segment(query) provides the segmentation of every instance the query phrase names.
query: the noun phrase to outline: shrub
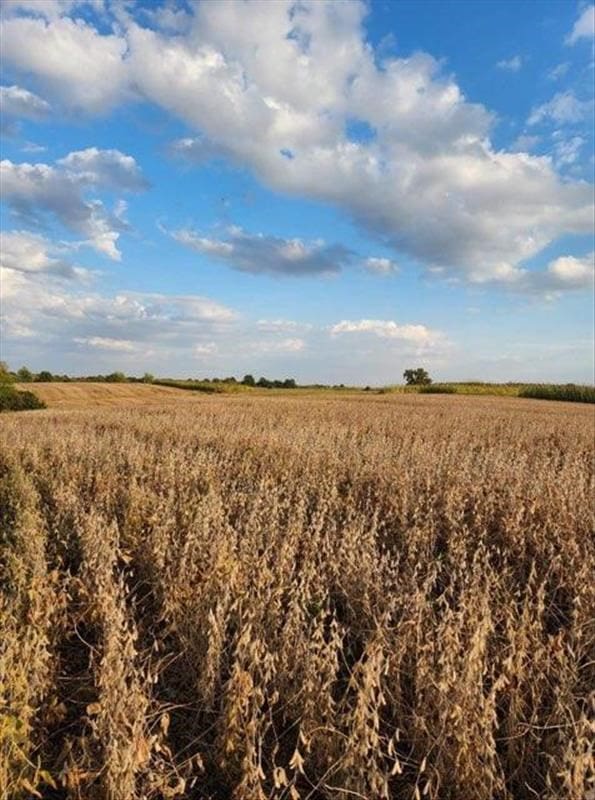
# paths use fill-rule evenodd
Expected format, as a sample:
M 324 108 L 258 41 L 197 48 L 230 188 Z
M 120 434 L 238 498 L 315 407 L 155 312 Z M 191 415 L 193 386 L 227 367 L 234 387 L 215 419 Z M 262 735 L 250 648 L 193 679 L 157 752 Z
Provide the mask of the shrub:
M 0 385 L 10 384 L 14 382 L 14 375 L 10 372 L 6 363 L 0 360 Z
M 45 404 L 33 393 L 29 391 L 18 391 L 12 385 L 4 384 L 0 386 L 0 412 L 5 411 L 10 411 L 31 410 L 45 408 Z
M 440 394 L 456 394 L 458 390 L 454 386 L 447 384 L 433 384 L 431 385 L 423 385 L 419 387 L 419 393 Z
M 538 384 L 523 388 L 519 393 L 520 397 L 536 399 L 541 399 L 587 403 L 595 403 L 595 387 L 591 386 L 570 384 L 561 385 L 551 384 Z

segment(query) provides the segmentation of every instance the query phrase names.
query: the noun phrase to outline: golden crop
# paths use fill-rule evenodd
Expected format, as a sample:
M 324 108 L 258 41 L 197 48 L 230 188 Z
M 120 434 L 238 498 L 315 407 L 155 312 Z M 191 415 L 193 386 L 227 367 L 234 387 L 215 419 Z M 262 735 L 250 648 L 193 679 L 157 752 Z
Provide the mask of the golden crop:
M 593 759 L 595 676 L 593 490 L 593 415 L 592 408 L 514 399 L 397 395 L 368 398 L 211 397 L 171 406 L 33 412 L 0 419 L 0 537 L 2 564 L 0 671 L 0 797 L 12 798 L 251 800 L 427 798 L 431 800 L 583 800 L 595 791 Z

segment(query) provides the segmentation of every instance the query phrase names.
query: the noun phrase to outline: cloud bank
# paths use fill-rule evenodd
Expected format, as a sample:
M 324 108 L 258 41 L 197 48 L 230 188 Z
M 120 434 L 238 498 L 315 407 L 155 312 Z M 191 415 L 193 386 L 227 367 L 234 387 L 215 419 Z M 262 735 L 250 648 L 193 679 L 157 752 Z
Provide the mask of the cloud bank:
M 118 4 L 116 18 L 105 11 L 101 30 L 81 19 L 74 20 L 65 13 L 76 5 L 38 4 L 24 16 L 16 3 L 2 21 L 2 54 L 11 67 L 34 76 L 52 101 L 89 114 L 103 113 L 132 98 L 151 101 L 182 120 L 197 133 L 185 149 L 208 159 L 216 152 L 248 168 L 266 185 L 276 190 L 320 200 L 339 208 L 385 245 L 408 255 L 430 270 L 440 269 L 470 282 L 499 281 L 513 287 L 522 283 L 523 264 L 563 235 L 589 233 L 593 218 L 592 188 L 584 182 L 560 178 L 552 158 L 496 149 L 489 140 L 493 117 L 484 106 L 468 101 L 457 83 L 432 56 L 421 52 L 408 57 L 384 57 L 367 41 L 363 25 L 368 6 L 362 2 L 254 2 L 249 3 L 200 3 L 191 17 L 182 10 L 135 16 Z M 108 223 L 105 210 L 79 199 L 71 201 L 81 217 L 76 226 L 109 255 L 116 258 L 115 225 Z M 264 243 L 226 241 L 210 244 L 195 240 L 192 246 L 209 248 L 214 258 L 231 259 L 225 245 L 241 250 L 236 268 L 257 271 L 250 248 L 264 248 L 264 271 L 276 271 Z M 21 184 L 36 188 L 38 205 L 58 180 L 54 174 L 21 164 Z M 569 99 L 560 98 L 534 112 L 535 120 L 582 115 L 583 109 Z M 334 271 L 339 253 L 306 255 L 301 263 L 305 271 Z M 582 13 L 568 39 L 571 44 L 590 34 L 591 6 Z M 108 181 L 105 168 L 96 163 L 88 169 Z M 72 214 L 62 209 L 61 219 L 72 224 Z M 287 271 L 301 262 L 280 261 Z M 358 128 L 369 133 L 364 137 L 351 133 Z M 28 205 L 22 195 L 12 202 Z M 79 161 L 76 168 L 84 175 L 85 165 Z

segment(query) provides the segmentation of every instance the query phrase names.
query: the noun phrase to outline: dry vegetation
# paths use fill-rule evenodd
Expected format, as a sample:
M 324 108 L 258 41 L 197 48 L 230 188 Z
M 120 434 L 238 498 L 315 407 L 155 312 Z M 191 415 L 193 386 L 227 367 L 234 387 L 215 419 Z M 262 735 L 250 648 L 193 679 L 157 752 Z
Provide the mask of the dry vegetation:
M 11 798 L 254 800 L 425 798 L 432 800 L 584 800 L 593 789 L 594 652 L 593 412 L 586 407 L 522 400 L 402 395 L 369 399 L 205 397 L 192 403 L 143 409 L 52 410 L 4 416 L 0 422 L 0 545 L 3 558 L 0 667 L 0 796 Z
M 107 383 L 79 382 L 66 383 L 55 382 L 26 383 L 16 385 L 19 390 L 30 390 L 51 408 L 88 408 L 92 406 L 154 405 L 161 403 L 169 403 L 173 401 L 190 402 L 194 399 L 192 395 L 179 389 L 149 384 L 129 383 Z

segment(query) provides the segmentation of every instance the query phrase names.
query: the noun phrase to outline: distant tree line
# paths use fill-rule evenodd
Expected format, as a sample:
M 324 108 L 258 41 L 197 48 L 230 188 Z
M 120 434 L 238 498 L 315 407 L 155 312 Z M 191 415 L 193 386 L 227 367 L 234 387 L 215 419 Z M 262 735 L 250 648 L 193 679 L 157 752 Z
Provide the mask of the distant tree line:
M 5 364 L 3 368 L 5 376 L 10 380 L 6 382 L 34 383 L 39 382 L 98 382 L 113 383 L 134 382 L 152 383 L 156 380 L 151 373 L 146 373 L 141 377 L 128 376 L 120 371 L 104 374 L 81 376 L 71 376 L 64 374 L 54 374 L 46 370 L 34 373 L 24 365 L 15 372 L 10 372 Z M 294 378 L 287 378 L 282 380 L 260 377 L 257 381 L 251 374 L 247 374 L 241 381 L 232 376 L 221 378 L 217 377 L 197 379 L 204 383 L 225 384 L 236 384 L 264 388 L 299 388 Z

